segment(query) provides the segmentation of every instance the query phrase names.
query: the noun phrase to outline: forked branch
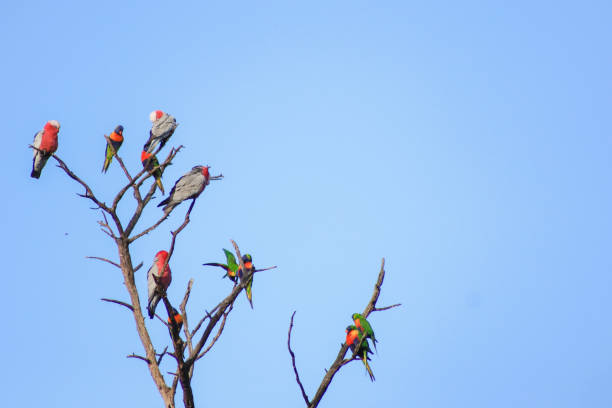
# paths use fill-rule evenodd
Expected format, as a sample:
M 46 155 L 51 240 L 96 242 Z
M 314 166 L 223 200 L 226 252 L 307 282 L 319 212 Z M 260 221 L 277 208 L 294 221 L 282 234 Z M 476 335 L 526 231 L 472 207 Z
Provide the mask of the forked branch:
M 293 314 L 292 316 L 288 336 L 288 346 L 292 359 L 293 366 L 296 376 L 296 380 L 302 392 L 302 395 L 308 408 L 313 408 L 317 407 L 332 381 L 336 373 L 347 363 L 356 359 L 355 353 L 348 359 L 344 358 L 349 348 L 348 344 L 342 344 L 337 356 L 331 366 L 327 371 L 313 399 L 309 402 L 303 387 L 299 379 L 299 375 L 295 363 L 295 357 L 290 345 L 290 338 L 293 325 Z M 376 309 L 376 303 L 379 297 L 385 274 L 384 266 L 386 261 L 382 258 L 381 266 L 371 299 L 366 306 L 362 315 L 367 318 L 370 313 L 374 311 L 385 310 L 401 305 L 399 304 L 394 305 L 379 309 Z M 365 337 L 360 341 L 364 342 Z

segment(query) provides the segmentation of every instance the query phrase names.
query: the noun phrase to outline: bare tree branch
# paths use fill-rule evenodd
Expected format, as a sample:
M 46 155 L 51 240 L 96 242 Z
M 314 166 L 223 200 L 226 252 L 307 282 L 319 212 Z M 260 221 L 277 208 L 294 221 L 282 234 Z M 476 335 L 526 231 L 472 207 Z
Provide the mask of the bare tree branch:
M 120 269 L 121 269 L 120 265 L 116 263 L 105 258 L 93 256 L 86 256 L 87 259 L 93 259 L 98 260 L 109 263 L 110 264 Z
M 115 199 L 113 206 L 114 209 L 118 202 L 117 197 L 120 200 L 130 186 L 138 181 L 135 187 L 135 197 L 137 201 L 137 207 L 125 230 L 128 237 L 131 234 L 142 214 L 142 212 L 153 196 L 157 185 L 153 182 L 144 200 L 140 196 L 139 189 L 143 182 L 152 176 L 154 172 L 150 172 L 143 168 L 143 170 L 137 174 L 134 180 L 123 188 Z M 174 158 L 183 147 L 182 145 L 177 148 L 173 148 L 170 152 L 163 164 L 159 166 L 162 170 L 169 165 Z M 160 147 L 155 153 L 156 155 L 161 147 Z M 143 176 L 139 182 L 138 178 L 142 176 Z M 134 241 L 131 239 L 130 243 Z
M 102 301 L 118 304 L 123 306 L 127 308 L 133 312 L 134 311 L 134 307 L 128 303 L 117 300 L 105 298 L 101 298 Z
M 96 198 L 91 188 L 82 180 L 74 173 L 70 170 L 63 160 L 60 159 L 56 154 L 52 154 L 52 157 L 58 162 L 58 166 L 71 178 L 76 181 L 84 187 L 86 192 L 82 197 L 87 198 L 94 202 L 97 206 L 105 211 L 110 214 L 111 212 L 109 208 L 102 202 Z M 34 149 L 41 151 L 32 146 L 30 146 Z
M 105 133 L 104 137 L 107 143 L 107 146 L 111 148 L 112 153 L 114 156 L 116 160 L 120 165 L 129 181 L 132 182 L 132 178 L 124 164 L 122 160 L 118 155 L 117 151 L 114 147 L 113 143 L 112 143 L 110 138 Z
M 292 363 L 297 382 L 299 386 L 304 400 L 307 406 L 309 406 L 310 402 L 302 383 L 301 383 L 296 365 L 295 359 L 295 355 L 291 348 L 291 334 L 293 326 L 293 322 L 296 311 L 294 311 L 292 315 L 288 332 L 288 342 L 287 340 L 288 349 L 292 359 Z
M 317 407 L 332 381 L 334 376 L 340 369 L 343 366 L 357 358 L 356 354 L 362 343 L 366 340 L 364 335 L 351 358 L 346 359 L 344 358 L 349 348 L 347 344 L 342 344 L 336 358 L 329 369 L 328 369 L 315 395 L 311 401 L 306 403 L 308 408 L 313 408 Z M 367 318 L 367 317 L 371 312 L 376 310 L 376 303 L 378 299 L 385 274 L 384 266 L 385 262 L 384 257 L 381 262 L 381 266 L 371 299 L 366 306 L 362 315 Z M 290 351 L 295 369 L 294 357 L 293 354 L 290 349 Z M 290 327 L 290 332 L 293 322 L 293 315 L 292 317 Z M 397 306 L 393 305 L 390 307 L 386 307 L 384 310 Z M 298 385 L 301 385 L 298 378 Z M 296 371 L 296 379 L 297 377 L 297 369 Z M 303 397 L 305 394 L 303 390 Z
M 139 359 L 144 361 L 148 364 L 152 363 L 150 361 L 150 360 L 145 357 L 133 353 L 125 357 L 128 358 L 134 358 Z
M 131 243 L 138 239 L 139 238 L 147 234 L 155 229 L 163 222 L 168 218 L 169 214 L 164 214 L 157 222 L 140 233 L 136 235 L 129 238 L 129 242 Z
M 160 365 L 163 358 L 166 353 L 167 355 L 167 352 L 168 346 L 166 346 L 163 352 L 159 354 L 159 358 L 158 358 L 157 363 L 158 367 Z
M 226 321 L 229 314 L 233 309 L 234 304 L 232 303 L 231 302 L 230 306 L 224 314 L 219 328 L 216 334 L 207 348 L 203 351 L 196 357 L 196 361 L 202 358 L 214 345 L 221 335 L 225 326 Z
M 372 309 L 372 312 L 382 311 L 401 306 L 401 303 L 397 303 L 399 304 L 394 304 L 389 306 L 378 308 L 376 308 L 376 307 Z
M 189 299 L 194 280 L 190 279 L 188 283 L 186 291 L 183 300 L 180 305 L 179 309 L 182 315 L 183 323 L 183 328 L 189 353 L 191 353 L 193 348 L 192 343 L 192 336 L 190 335 L 186 310 L 186 305 Z

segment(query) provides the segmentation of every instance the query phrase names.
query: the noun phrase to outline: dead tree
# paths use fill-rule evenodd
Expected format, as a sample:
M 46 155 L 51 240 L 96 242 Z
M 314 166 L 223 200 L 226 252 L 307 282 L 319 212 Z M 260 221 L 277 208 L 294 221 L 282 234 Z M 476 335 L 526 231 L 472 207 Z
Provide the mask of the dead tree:
M 126 357 L 141 360 L 145 362 L 155 385 L 167 408 L 174 408 L 176 391 L 179 384 L 182 390 L 184 407 L 189 408 L 195 407 L 194 398 L 191 383 L 195 365 L 214 345 L 222 334 L 228 316 L 233 309 L 236 298 L 246 287 L 253 274 L 243 277 L 220 302 L 203 316 L 196 320 L 196 324 L 191 329 L 186 309 L 193 283 L 193 279 L 189 281 L 179 309 L 183 321 L 182 336 L 174 319 L 164 319 L 156 315 L 159 320 L 168 327 L 173 349 L 169 351 L 167 346 L 160 354 L 155 348 L 147 330 L 134 275 L 144 264 L 134 266 L 130 251 L 130 245 L 157 228 L 168 219 L 172 212 L 165 214 L 154 224 L 138 232 L 136 228 L 143 211 L 153 197 L 157 186 L 153 182 L 147 191 L 142 186 L 158 167 L 163 172 L 181 150 L 182 146 L 172 149 L 164 161 L 149 171 L 144 169 L 132 177 L 120 156 L 115 153 L 115 157 L 127 179 L 126 184 L 119 190 L 110 204 L 100 199 L 89 185 L 72 171 L 64 161 L 53 153 L 53 157 L 64 172 L 84 188 L 84 193 L 78 195 L 93 202 L 96 210 L 100 209 L 102 218 L 98 223 L 102 231 L 114 241 L 117 247 L 119 261 L 115 262 L 105 257 L 91 256 L 87 258 L 103 261 L 119 269 L 129 296 L 129 302 L 105 298 L 101 300 L 123 306 L 132 313 L 138 334 L 144 350 L 144 355 L 131 354 Z M 126 221 L 119 219 L 117 208 L 130 189 L 136 204 L 136 208 Z M 190 214 L 197 199 L 193 199 L 185 215 L 183 223 L 172 232 L 166 265 L 171 260 L 178 234 L 190 223 Z M 160 364 L 166 355 L 176 360 L 176 370 L 171 374 L 171 378 L 167 383 L 160 369 Z M 163 292 L 162 297 L 168 316 L 172 316 L 172 305 Z M 245 270 L 239 248 L 235 242 L 231 240 L 241 267 Z M 220 179 L 223 175 L 211 177 L 211 180 Z M 153 154 L 158 154 L 160 148 Z
M 168 328 L 173 350 L 168 351 L 169 345 L 159 354 L 154 346 L 147 329 L 134 276 L 136 271 L 143 267 L 143 262 L 134 267 L 130 251 L 130 245 L 154 230 L 166 221 L 174 210 L 164 215 L 152 225 L 138 232 L 136 227 L 145 208 L 153 198 L 157 185 L 152 183 L 148 190 L 141 191 L 144 184 L 158 167 L 163 172 L 184 146 L 172 149 L 164 161 L 150 170 L 144 169 L 132 177 L 120 156 L 115 153 L 115 157 L 127 179 L 126 183 L 117 193 L 110 204 L 99 199 L 90 186 L 70 169 L 65 162 L 56 155 L 51 155 L 65 173 L 84 188 L 84 193 L 78 195 L 95 203 L 94 210 L 100 210 L 102 219 L 98 221 L 101 230 L 116 243 L 119 262 L 98 256 L 86 257 L 105 262 L 119 269 L 129 296 L 129 301 L 105 298 L 101 300 L 123 306 L 132 313 L 140 340 L 144 350 L 144 356 L 133 353 L 126 357 L 144 361 L 166 408 L 175 408 L 175 397 L 179 383 L 182 390 L 184 407 L 195 408 L 193 391 L 191 385 L 195 364 L 210 351 L 222 334 L 228 317 L 234 307 L 234 303 L 240 293 L 245 290 L 254 273 L 269 269 L 274 267 L 245 272 L 245 276 L 235 283 L 230 292 L 214 307 L 198 320 L 191 329 L 186 308 L 193 284 L 193 278 L 188 282 L 184 296 L 179 306 L 183 324 L 181 334 L 173 315 L 173 308 L 164 291 L 162 298 L 169 320 L 156 316 Z M 313 399 L 309 400 L 300 380 L 290 342 L 295 311 L 289 327 L 288 344 L 296 379 L 308 408 L 316 408 L 335 375 L 341 367 L 358 358 L 355 354 L 345 359 L 348 346 L 342 345 L 337 357 L 323 379 Z M 376 304 L 384 277 L 384 258 L 374 292 L 363 314 L 365 318 L 372 312 L 393 308 L 400 304 L 376 309 Z M 184 217 L 184 222 L 172 232 L 165 266 L 170 262 L 178 235 L 190 223 L 190 214 L 197 199 L 193 199 Z M 125 222 L 119 218 L 117 208 L 130 189 L 137 207 Z M 176 370 L 170 374 L 172 379 L 167 383 L 160 369 L 160 364 L 166 355 L 176 360 Z M 238 245 L 231 240 L 241 271 L 246 271 Z M 222 179 L 220 175 L 210 179 Z M 159 154 L 160 146 L 153 155 Z
M 296 364 L 295 354 L 291 348 L 291 335 L 293 327 L 295 310 L 291 317 L 288 333 L 287 345 L 291 358 L 296 380 L 307 408 L 314 408 L 318 406 L 337 372 L 345 365 L 358 359 L 357 350 L 360 348 L 361 342 L 366 341 L 365 336 L 361 341 L 351 356 L 347 358 L 344 358 L 349 348 L 347 344 L 342 344 L 336 358 L 326 373 L 317 390 L 312 400 L 310 400 L 300 379 Z M 362 314 L 362 316 L 367 318 L 372 312 L 387 310 L 402 305 L 400 304 L 394 304 L 389 306 L 378 308 L 376 306 L 383 282 L 385 274 L 384 266 L 385 262 L 383 257 L 381 266 L 371 299 L 367 304 Z

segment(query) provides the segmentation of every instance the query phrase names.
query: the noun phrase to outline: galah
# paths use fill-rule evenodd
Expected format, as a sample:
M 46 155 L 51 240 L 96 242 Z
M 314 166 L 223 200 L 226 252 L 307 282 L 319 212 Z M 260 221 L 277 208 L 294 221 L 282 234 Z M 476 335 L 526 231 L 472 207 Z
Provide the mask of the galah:
M 196 199 L 210 182 L 210 176 L 207 166 L 198 165 L 192 168 L 193 169 L 177 180 L 168 197 L 157 205 L 159 207 L 164 206 L 163 211 L 168 215 L 173 209 L 183 201 L 190 199 Z
M 141 161 L 143 166 L 148 172 L 152 172 L 153 177 L 162 194 L 165 194 L 164 188 L 161 179 L 162 175 L 162 171 L 160 167 L 155 167 L 160 165 L 155 155 L 148 153 L 146 149 L 147 145 L 145 145 L 141 154 Z
M 164 294 L 171 282 L 171 271 L 169 265 L 164 265 L 168 257 L 168 251 L 162 250 L 156 254 L 152 265 L 147 273 L 148 289 L 148 314 L 151 319 L 154 317 L 157 305 L 161 299 L 163 292 Z
M 371 339 L 373 343 L 375 350 L 377 341 L 375 337 L 374 332 L 369 322 L 362 315 L 358 313 L 352 314 L 352 318 L 356 327 L 362 331 L 366 337 Z
M 114 130 L 109 136 L 110 143 L 108 140 L 106 145 L 105 154 L 105 159 L 102 170 L 103 173 L 106 173 L 114 156 L 118 151 L 122 144 L 124 139 L 123 136 L 123 131 L 124 129 L 122 125 L 118 125 Z
M 49 158 L 57 150 L 58 144 L 58 133 L 60 129 L 60 125 L 58 121 L 54 120 L 50 120 L 44 125 L 43 130 L 36 133 L 32 146 L 35 148 L 33 154 L 33 165 L 31 175 L 32 178 L 39 179 L 41 172 Z
M 350 348 L 357 358 L 362 360 L 372 382 L 376 380 L 371 369 L 368 363 L 369 358 L 368 354 L 371 353 L 367 339 L 363 338 L 362 342 L 363 332 L 355 326 L 351 325 L 346 328 L 346 338 L 345 342 Z M 355 353 L 356 347 L 361 343 L 359 350 Z
M 174 117 L 160 110 L 156 110 L 151 112 L 149 117 L 152 123 L 152 127 L 150 131 L 150 136 L 146 144 L 148 153 L 154 153 L 159 145 L 161 149 L 173 134 L 178 125 Z

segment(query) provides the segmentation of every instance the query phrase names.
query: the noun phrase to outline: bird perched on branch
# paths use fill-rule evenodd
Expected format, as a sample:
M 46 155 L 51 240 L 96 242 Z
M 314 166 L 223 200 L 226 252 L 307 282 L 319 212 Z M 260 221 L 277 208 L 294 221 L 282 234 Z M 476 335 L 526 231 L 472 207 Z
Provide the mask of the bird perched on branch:
M 107 142 L 105 153 L 105 160 L 103 165 L 102 172 L 105 173 L 110 165 L 111 161 L 114 156 L 118 151 L 122 144 L 124 139 L 123 136 L 123 131 L 124 129 L 122 125 L 118 125 L 114 130 L 109 136 Z
M 368 321 L 362 315 L 358 313 L 354 313 L 352 316 L 355 326 L 359 329 L 365 334 L 366 338 L 370 338 L 372 340 L 375 350 L 377 341 L 372 328 Z
M 165 265 L 168 258 L 168 251 L 162 250 L 156 254 L 152 265 L 147 274 L 148 292 L 148 304 L 147 308 L 149 317 L 153 319 L 157 305 L 161 299 L 163 292 L 164 294 L 171 282 L 171 271 L 169 265 Z
M 60 129 L 60 125 L 58 121 L 54 120 L 50 120 L 44 125 L 43 129 L 35 134 L 34 140 L 32 146 L 35 148 L 33 154 L 33 163 L 31 177 L 38 179 L 47 161 L 58 148 L 58 133 Z
M 183 324 L 183 321 L 182 316 L 173 306 L 172 311 L 172 316 L 168 318 L 167 322 L 170 327 L 171 330 L 172 328 L 172 321 L 173 319 L 177 327 L 178 331 L 180 331 Z
M 164 214 L 169 214 L 178 204 L 188 199 L 196 199 L 202 192 L 209 183 L 210 179 L 210 175 L 208 170 L 209 166 L 203 166 L 199 165 L 192 168 L 193 169 L 177 180 L 168 197 L 157 205 L 158 207 L 163 206 Z
M 351 325 L 346 328 L 346 338 L 345 342 L 350 348 L 357 358 L 361 359 L 367 371 L 371 381 L 375 381 L 375 378 L 371 369 L 368 363 L 370 359 L 368 355 L 372 353 L 369 347 L 367 339 L 363 338 L 364 334 L 360 329 L 353 325 Z M 361 345 L 356 354 L 355 351 L 356 347 L 358 346 L 361 341 Z
M 148 172 L 152 173 L 153 177 L 155 178 L 155 182 L 159 188 L 162 194 L 165 194 L 164 188 L 161 179 L 162 175 L 162 171 L 159 165 L 158 159 L 152 154 L 147 152 L 147 146 L 146 143 L 141 154 L 141 161 L 143 166 Z
M 237 278 L 236 271 L 238 270 L 239 266 L 233 253 L 228 250 L 223 248 L 224 254 L 225 252 L 226 260 L 227 264 L 217 263 L 204 263 L 203 266 L 215 266 L 224 269 L 226 273 L 223 278 L 227 277 L 233 282 L 237 282 Z
M 251 254 L 246 254 L 241 257 L 246 271 L 243 271 L 241 266 L 236 261 L 234 254 L 227 249 L 223 249 L 226 256 L 227 264 L 217 263 L 204 263 L 203 266 L 216 266 L 224 269 L 226 273 L 223 278 L 227 277 L 235 283 L 236 283 L 238 279 L 242 280 L 249 279 L 245 289 L 247 298 L 252 308 L 253 308 L 252 297 L 252 293 L 253 273 L 257 270 L 253 264 Z
M 146 144 L 148 153 L 154 153 L 159 145 L 161 149 L 173 134 L 178 125 L 174 117 L 160 110 L 156 110 L 151 112 L 149 117 L 151 122 L 153 123 L 152 127 L 150 131 L 150 136 Z
M 241 281 L 248 279 L 248 282 L 245 290 L 247 298 L 252 308 L 253 308 L 252 297 L 252 292 L 253 274 L 256 269 L 252 261 L 252 257 L 250 254 L 246 254 L 241 257 L 245 268 L 244 272 L 239 264 L 236 274 L 237 274 Z

